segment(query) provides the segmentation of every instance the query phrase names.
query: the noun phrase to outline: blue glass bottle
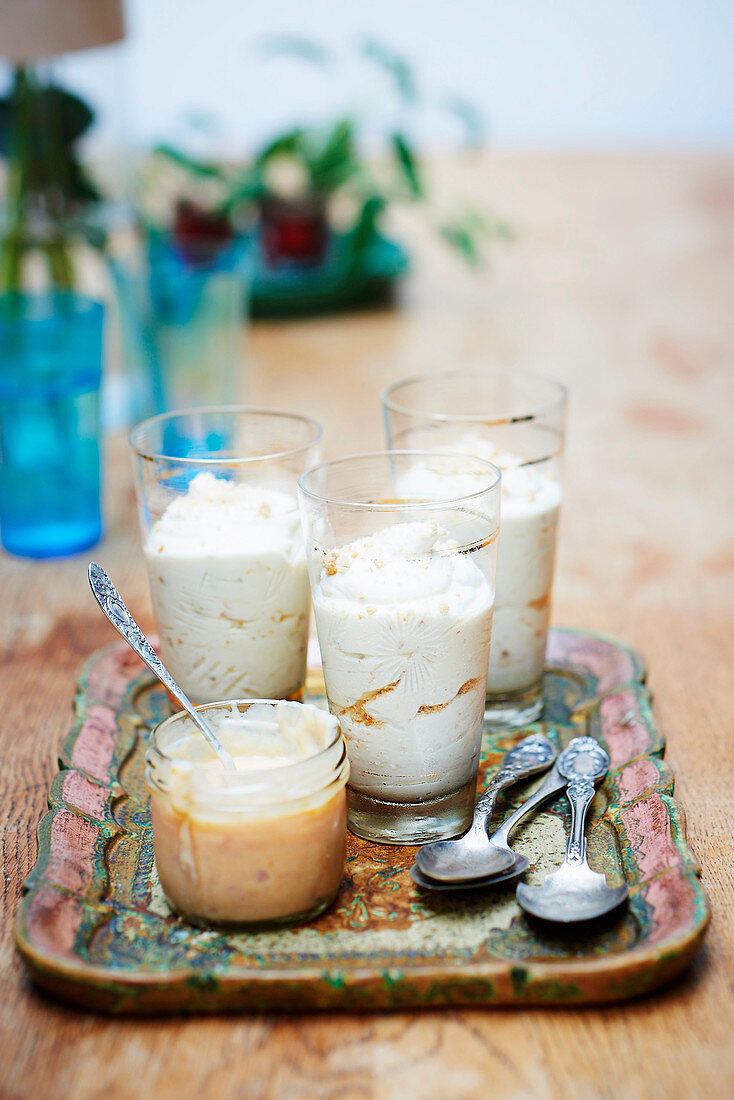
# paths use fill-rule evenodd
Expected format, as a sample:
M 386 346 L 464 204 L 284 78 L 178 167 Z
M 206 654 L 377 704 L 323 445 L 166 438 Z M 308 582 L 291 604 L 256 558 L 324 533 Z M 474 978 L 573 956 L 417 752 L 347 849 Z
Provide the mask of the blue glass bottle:
M 95 545 L 102 533 L 100 502 L 100 433 L 99 400 L 102 366 L 103 305 L 68 292 L 43 295 L 7 295 L 0 298 L 0 540 L 5 549 L 16 554 L 38 558 L 65 556 Z

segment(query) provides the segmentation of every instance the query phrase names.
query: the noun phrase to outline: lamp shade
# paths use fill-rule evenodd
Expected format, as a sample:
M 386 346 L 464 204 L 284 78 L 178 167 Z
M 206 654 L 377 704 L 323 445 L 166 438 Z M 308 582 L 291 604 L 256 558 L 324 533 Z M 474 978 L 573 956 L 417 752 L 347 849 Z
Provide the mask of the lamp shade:
M 0 57 L 17 64 L 32 62 L 64 53 L 109 44 L 121 39 L 124 35 L 122 0 L 0 0 Z

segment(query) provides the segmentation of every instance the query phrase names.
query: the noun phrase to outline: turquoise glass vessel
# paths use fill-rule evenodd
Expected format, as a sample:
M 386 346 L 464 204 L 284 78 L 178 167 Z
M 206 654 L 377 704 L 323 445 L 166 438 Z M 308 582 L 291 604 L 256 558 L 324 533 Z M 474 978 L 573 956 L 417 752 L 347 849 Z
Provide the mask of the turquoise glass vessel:
M 103 305 L 71 293 L 56 293 L 45 295 L 8 295 L 0 297 L 0 542 L 10 553 L 37 558 L 66 556 L 95 545 L 102 533 L 100 501 L 100 434 L 99 399 L 102 369 Z
M 179 246 L 170 234 L 148 231 L 142 264 L 112 259 L 111 264 L 120 307 L 123 354 L 132 392 L 131 419 L 142 419 L 152 414 L 208 405 L 229 405 L 241 402 L 245 379 L 245 327 L 252 266 L 250 240 L 239 236 L 215 246 Z

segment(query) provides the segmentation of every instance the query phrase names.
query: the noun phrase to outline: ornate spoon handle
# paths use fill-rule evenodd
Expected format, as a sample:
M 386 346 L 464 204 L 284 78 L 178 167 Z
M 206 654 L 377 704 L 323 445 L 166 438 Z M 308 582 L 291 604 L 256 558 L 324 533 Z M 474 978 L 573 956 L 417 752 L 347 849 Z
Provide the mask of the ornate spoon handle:
M 235 765 L 230 754 L 220 743 L 213 731 L 201 718 L 191 703 L 165 667 L 132 616 L 105 570 L 95 562 L 91 562 L 88 571 L 90 587 L 103 612 L 125 640 L 176 699 L 213 748 L 225 768 L 236 771 Z
M 586 848 L 585 825 L 587 812 L 595 793 L 594 784 L 588 781 L 574 781 L 568 785 L 566 792 L 571 808 L 571 824 L 566 851 L 566 862 L 572 864 L 584 864 L 586 860 Z
M 585 825 L 587 812 L 595 793 L 595 785 L 606 773 L 610 765 L 609 755 L 595 739 L 589 737 L 573 739 L 559 760 L 559 765 L 568 782 L 567 796 L 571 809 L 571 824 L 566 848 L 565 863 L 573 866 L 586 865 L 586 848 Z
M 497 797 L 500 791 L 516 782 L 529 777 L 549 767 L 555 758 L 556 750 L 548 739 L 542 733 L 527 737 L 505 755 L 501 767 L 476 804 L 473 827 L 486 828 L 486 821 L 492 814 Z
M 554 766 L 538 789 L 510 815 L 506 818 L 500 827 L 490 836 L 490 840 L 504 846 L 508 844 L 510 834 L 513 828 L 533 809 L 548 798 L 559 791 L 565 786 L 567 781 L 559 772 L 557 766 Z

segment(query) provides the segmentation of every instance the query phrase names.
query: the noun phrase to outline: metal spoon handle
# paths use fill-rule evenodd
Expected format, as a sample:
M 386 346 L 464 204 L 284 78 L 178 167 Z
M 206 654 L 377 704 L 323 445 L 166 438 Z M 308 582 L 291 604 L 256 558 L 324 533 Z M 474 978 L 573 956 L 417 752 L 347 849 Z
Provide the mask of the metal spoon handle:
M 511 768 L 503 768 L 497 774 L 476 803 L 473 822 L 473 826 L 485 828 L 487 819 L 492 815 L 498 794 L 504 789 L 520 779 L 521 775 Z
M 222 746 L 214 733 L 201 719 L 191 703 L 173 679 L 140 629 L 105 570 L 95 562 L 91 562 L 88 571 L 90 587 L 103 612 L 125 640 L 175 698 L 210 744 L 225 767 L 235 771 L 234 761 L 228 751 Z
M 492 813 L 499 792 L 511 785 L 549 768 L 556 756 L 556 749 L 544 734 L 534 734 L 525 738 L 505 755 L 500 768 L 476 804 L 472 828 L 486 828 L 486 821 Z
M 582 865 L 586 863 L 586 848 L 585 823 L 587 812 L 595 793 L 594 783 L 586 779 L 575 779 L 568 785 L 566 793 L 571 807 L 571 825 L 566 850 L 565 863 L 575 865 Z
M 493 842 L 505 846 L 507 845 L 511 831 L 525 816 L 541 803 L 564 787 L 567 781 L 560 773 L 555 764 L 544 781 L 534 794 L 532 795 L 515 810 L 489 838 Z

